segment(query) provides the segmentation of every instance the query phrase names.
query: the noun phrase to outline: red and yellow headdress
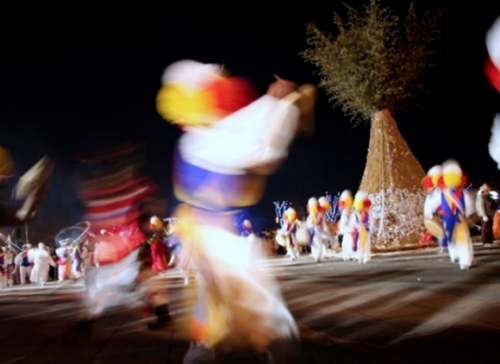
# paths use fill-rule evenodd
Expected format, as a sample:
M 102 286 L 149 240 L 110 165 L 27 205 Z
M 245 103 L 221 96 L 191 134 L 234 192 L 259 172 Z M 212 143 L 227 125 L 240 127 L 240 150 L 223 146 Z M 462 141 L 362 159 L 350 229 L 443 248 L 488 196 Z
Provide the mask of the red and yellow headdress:
M 254 101 L 257 97 L 257 93 L 246 79 L 235 77 L 227 77 L 222 67 L 214 64 L 203 64 L 195 61 L 183 60 L 173 64 L 166 69 L 162 78 L 162 87 L 156 97 L 157 110 L 162 117 L 172 123 L 187 126 L 208 126 L 218 121 Z

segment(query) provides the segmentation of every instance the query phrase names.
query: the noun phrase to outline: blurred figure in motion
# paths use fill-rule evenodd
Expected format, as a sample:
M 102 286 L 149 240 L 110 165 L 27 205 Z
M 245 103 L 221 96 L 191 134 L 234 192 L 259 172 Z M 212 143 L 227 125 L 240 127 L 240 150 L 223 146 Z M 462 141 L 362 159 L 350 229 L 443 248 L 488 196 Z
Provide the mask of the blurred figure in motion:
M 473 213 L 475 209 L 471 197 L 465 189 L 467 179 L 460 166 L 457 161 L 451 160 L 443 162 L 442 169 L 442 175 L 438 182 L 441 193 L 433 195 L 426 202 L 427 216 L 441 212 L 445 236 L 448 246 L 448 251 L 452 262 L 458 261 L 461 269 L 469 269 L 473 262 L 473 250 L 467 218 Z
M 241 236 L 245 237 L 249 237 L 251 235 L 255 235 L 253 231 L 253 228 L 251 222 L 248 220 L 244 220 L 242 224 L 242 229 Z
M 6 288 L 7 286 L 8 279 L 7 266 L 6 258 L 7 248 L 3 246 L 1 247 L 0 248 L 0 289 Z
M 168 234 L 163 222 L 159 217 L 153 216 L 150 220 L 150 228 L 153 233 L 148 239 L 148 242 L 151 246 L 152 267 L 154 272 L 158 274 L 166 272 L 168 267 L 167 258 L 166 253 L 167 255 L 167 242 Z
M 29 222 L 35 215 L 37 209 L 55 165 L 48 157 L 44 157 L 38 162 L 20 178 L 13 191 L 12 196 L 16 201 L 22 201 L 22 205 L 15 203 L 0 201 L 0 226 L 14 226 L 23 224 Z M 0 189 L 4 189 L 5 185 L 9 179 L 15 176 L 15 171 L 13 159 L 8 151 L 0 146 Z
M 352 228 L 353 241 L 354 243 L 353 250 L 359 263 L 365 264 L 371 260 L 371 235 L 373 232 L 373 227 L 374 223 L 370 213 L 371 203 L 367 193 L 363 191 L 358 191 L 354 197 L 353 205 L 354 209 L 354 212 L 351 216 L 351 221 L 350 225 Z
M 23 245 L 21 251 L 15 258 L 15 266 L 16 266 L 15 270 L 19 272 L 20 284 L 25 284 L 28 278 L 30 280 L 33 262 L 30 257 L 28 253 L 32 248 L 31 244 L 28 243 Z
M 84 274 L 85 264 L 84 266 L 83 247 L 83 241 L 78 241 L 80 242 L 73 242 L 73 246 L 71 252 L 71 259 L 72 275 L 75 280 L 81 278 Z
M 489 184 L 484 183 L 478 191 L 476 201 L 476 211 L 477 215 L 481 218 L 481 232 L 482 240 L 483 244 L 487 244 L 491 245 L 493 242 L 493 220 L 496 212 L 498 208 L 498 204 L 496 200 L 495 202 L 496 195 L 492 194 L 492 190 Z
M 283 214 L 282 225 L 281 229 L 277 231 L 276 238 L 277 242 L 282 246 L 286 247 L 286 253 L 292 261 L 295 261 L 299 255 L 299 245 L 297 237 L 299 220 L 296 211 L 292 207 L 288 207 Z
M 162 292 L 153 294 L 157 297 L 151 300 L 154 274 L 151 267 L 151 251 L 147 242 L 147 237 L 150 232 L 149 223 L 152 216 L 165 214 L 157 195 L 158 189 L 155 183 L 143 173 L 145 158 L 144 146 L 126 142 L 114 148 L 99 152 L 78 156 L 79 176 L 80 181 L 78 194 L 85 208 L 84 219 L 89 225 L 77 240 L 73 240 L 73 245 L 80 245 L 87 241 L 87 251 L 91 252 L 95 268 L 85 272 L 85 280 L 87 291 L 83 313 L 76 332 L 87 335 L 91 334 L 92 324 L 110 308 L 116 306 L 141 307 L 144 299 L 152 301 L 153 307 L 163 306 L 156 311 L 160 324 L 168 315 L 165 300 L 160 299 Z M 154 325 L 149 328 L 155 329 L 161 325 Z M 146 255 L 141 251 L 147 249 Z M 149 259 L 143 258 L 149 254 Z
M 50 254 L 48 247 L 44 243 L 40 242 L 37 249 L 31 249 L 29 253 L 30 258 L 33 262 L 33 267 L 31 271 L 31 276 L 30 278 L 31 282 L 36 284 L 42 288 L 48 280 L 50 266 L 56 267 L 56 264 Z
M 71 243 L 70 239 L 66 239 L 57 241 L 57 238 L 55 243 L 60 245 L 56 250 L 57 261 L 58 267 L 58 281 L 61 282 L 68 278 L 72 278 L 71 257 L 71 250 L 70 245 Z
M 351 217 L 354 212 L 352 191 L 348 190 L 344 190 L 340 196 L 339 201 L 339 209 L 341 212 L 341 216 L 339 222 L 339 236 L 341 236 L 342 256 L 344 261 L 354 259 L 354 252 L 353 248 L 354 244 L 353 237 L 353 227 L 352 225 L 353 221 Z
M 267 176 L 273 173 L 286 158 L 291 142 L 300 131 L 309 130 L 312 122 L 311 116 L 317 92 L 313 86 L 298 87 L 295 83 L 278 78 L 269 88 L 267 94 L 257 99 L 252 86 L 244 79 L 230 76 L 221 66 L 186 60 L 171 64 L 162 76 L 163 86 L 157 95 L 157 108 L 162 117 L 178 125 L 185 131 L 176 146 L 173 170 L 174 194 L 181 203 L 174 212 L 178 220 L 176 226 L 183 248 L 199 275 L 197 303 L 193 314 L 191 344 L 183 363 L 214 363 L 216 348 L 249 348 L 261 351 L 272 351 L 272 344 L 298 338 L 298 329 L 282 298 L 276 281 L 264 268 L 256 265 L 256 261 L 264 258 L 261 244 L 245 244 L 245 237 L 240 237 L 234 224 L 235 214 L 257 203 L 263 195 Z M 307 119 L 309 124 L 299 122 Z

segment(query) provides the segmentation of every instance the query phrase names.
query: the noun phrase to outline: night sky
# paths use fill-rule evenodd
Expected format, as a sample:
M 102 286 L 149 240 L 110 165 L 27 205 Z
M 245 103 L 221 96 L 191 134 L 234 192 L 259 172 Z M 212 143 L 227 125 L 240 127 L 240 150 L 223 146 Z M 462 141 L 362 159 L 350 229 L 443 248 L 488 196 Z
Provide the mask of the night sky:
M 17 4 L 2 8 L 0 74 L 0 144 L 11 151 L 19 172 L 23 172 L 47 153 L 57 161 L 56 171 L 50 183 L 46 203 L 36 219 L 43 221 L 62 217 L 75 223 L 81 218 L 82 208 L 75 196 L 74 154 L 111 147 L 125 140 L 147 143 L 148 173 L 159 183 L 164 199 L 171 199 L 170 166 L 173 145 L 180 134 L 178 128 L 163 121 L 155 111 L 155 99 L 164 67 L 182 58 L 226 65 L 234 75 L 249 78 L 260 92 L 264 93 L 274 73 L 299 83 L 317 83 L 313 68 L 297 54 L 306 48 L 305 24 L 311 22 L 326 31 L 334 31 L 332 11 L 345 15 L 342 2 L 306 1 L 297 6 L 264 6 L 248 1 L 227 7 L 206 2 L 201 6 L 180 2 L 174 5 L 166 0 L 163 5 L 150 6 L 121 4 L 111 8 L 74 1 L 62 6 Z M 488 143 L 493 116 L 500 110 L 500 97 L 483 76 L 482 69 L 487 55 L 484 40 L 486 32 L 500 12 L 500 2 L 462 2 L 450 1 L 415 1 L 418 13 L 439 7 L 446 9 L 441 28 L 441 38 L 434 46 L 440 53 L 433 59 L 438 65 L 421 79 L 430 93 L 418 99 L 419 106 L 395 114 L 401 133 L 425 170 L 449 158 L 457 159 L 472 182 L 478 184 L 486 180 L 500 182 L 500 173 L 488 153 Z M 268 189 L 261 205 L 266 216 L 274 217 L 272 201 L 288 199 L 305 205 L 309 197 L 349 189 L 356 191 L 363 173 L 369 138 L 369 124 L 354 128 L 338 108 L 332 108 L 322 90 L 316 108 L 316 137 L 299 138 L 294 144 L 288 159 L 279 171 L 269 179 Z M 398 14 L 404 15 L 410 2 L 405 0 L 381 1 L 384 6 L 391 5 Z M 357 0 L 346 2 L 356 7 L 363 2 Z

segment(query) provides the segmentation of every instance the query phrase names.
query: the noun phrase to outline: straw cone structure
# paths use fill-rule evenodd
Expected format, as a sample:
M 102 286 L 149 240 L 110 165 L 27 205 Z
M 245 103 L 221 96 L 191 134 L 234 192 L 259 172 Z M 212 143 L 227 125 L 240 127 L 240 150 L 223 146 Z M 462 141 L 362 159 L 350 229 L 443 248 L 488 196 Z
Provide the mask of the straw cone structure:
M 372 246 L 376 249 L 386 249 L 418 244 L 419 239 L 425 231 L 423 224 L 423 207 L 425 196 L 420 183 L 425 176 L 423 168 L 414 156 L 398 130 L 396 122 L 389 111 L 386 109 L 373 114 L 372 118 L 370 144 L 365 170 L 359 190 L 367 192 L 372 200 L 372 216 L 375 220 Z

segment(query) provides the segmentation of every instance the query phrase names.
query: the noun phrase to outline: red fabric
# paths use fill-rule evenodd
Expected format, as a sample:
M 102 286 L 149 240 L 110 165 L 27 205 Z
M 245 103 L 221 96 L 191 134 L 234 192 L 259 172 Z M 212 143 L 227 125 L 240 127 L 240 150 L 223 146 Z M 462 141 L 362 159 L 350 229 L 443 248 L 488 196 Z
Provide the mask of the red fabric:
M 422 184 L 423 188 L 427 191 L 431 190 L 434 186 L 431 176 L 427 176 L 423 179 Z
M 159 273 L 167 271 L 166 252 L 166 245 L 162 241 L 158 240 L 151 245 L 152 267 L 154 272 Z
M 490 83 L 496 90 L 500 92 L 500 71 L 491 60 L 492 59 L 488 58 L 484 66 L 484 72 L 486 77 Z
M 425 244 L 430 242 L 433 241 L 433 237 L 431 233 L 430 232 L 426 232 L 419 241 L 419 245 L 425 245 Z
M 257 99 L 258 95 L 250 82 L 242 78 L 236 77 L 231 77 L 227 78 L 222 78 L 215 81 L 208 85 L 207 88 L 216 100 L 216 107 L 226 116 L 246 106 Z
M 100 236 L 100 240 L 96 245 L 94 256 L 96 264 L 102 265 L 114 263 L 122 259 L 145 242 L 146 239 L 143 233 L 139 230 L 137 222 L 135 220 L 128 224 L 115 225 L 109 231 L 114 235 L 102 235 L 98 232 L 95 232 L 96 236 Z

